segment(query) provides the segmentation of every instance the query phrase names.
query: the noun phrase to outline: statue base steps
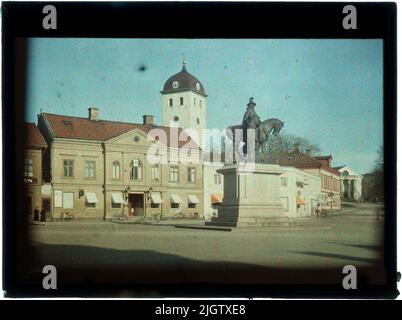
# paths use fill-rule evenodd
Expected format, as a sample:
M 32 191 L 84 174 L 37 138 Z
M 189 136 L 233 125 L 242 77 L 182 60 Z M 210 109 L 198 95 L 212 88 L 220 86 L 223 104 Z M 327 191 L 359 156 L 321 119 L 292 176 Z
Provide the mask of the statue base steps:
M 288 217 L 238 217 L 228 218 L 224 217 L 220 218 L 219 217 L 213 218 L 210 222 L 206 222 L 205 225 L 208 226 L 232 227 L 260 227 L 281 226 L 290 226 L 290 222 Z

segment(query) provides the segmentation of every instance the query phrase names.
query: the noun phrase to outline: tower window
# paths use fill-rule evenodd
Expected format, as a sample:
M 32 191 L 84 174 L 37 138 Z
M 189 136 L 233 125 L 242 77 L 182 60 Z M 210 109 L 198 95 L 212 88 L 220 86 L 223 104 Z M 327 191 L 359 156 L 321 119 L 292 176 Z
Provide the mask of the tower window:
M 196 121 L 199 126 L 200 123 L 200 119 L 198 117 Z
M 194 98 L 194 106 L 196 106 L 196 98 Z
M 184 104 L 184 100 L 183 97 L 180 97 L 180 105 L 183 105 Z
M 173 100 L 171 97 L 169 100 L 169 106 L 172 107 L 173 107 Z
M 178 115 L 177 117 L 176 115 L 174 118 L 174 122 L 175 120 L 177 122 L 179 119 Z
M 199 106 L 201 109 L 202 105 L 202 100 L 200 100 L 199 102 Z

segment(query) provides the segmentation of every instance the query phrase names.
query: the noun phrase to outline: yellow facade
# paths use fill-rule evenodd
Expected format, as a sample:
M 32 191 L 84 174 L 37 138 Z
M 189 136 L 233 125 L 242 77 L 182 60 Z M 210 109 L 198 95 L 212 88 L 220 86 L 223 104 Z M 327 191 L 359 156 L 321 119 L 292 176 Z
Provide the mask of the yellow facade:
M 106 141 L 99 141 L 53 138 L 48 151 L 50 158 L 49 166 L 52 182 L 52 216 L 57 217 L 64 213 L 72 214 L 76 218 L 98 218 L 110 219 L 123 214 L 130 216 L 139 216 L 150 218 L 164 216 L 203 217 L 202 168 L 199 151 L 193 151 L 194 156 L 200 160 L 193 163 L 174 162 L 169 156 L 179 149 L 166 148 L 169 162 L 157 165 L 158 169 L 154 169 L 155 165 L 148 160 L 147 153 L 152 145 L 157 146 L 159 142 L 150 140 L 144 132 L 137 128 Z M 171 166 L 177 166 L 178 182 L 170 181 Z M 132 176 L 134 160 L 141 168 L 138 178 Z M 95 195 L 97 200 L 95 204 L 88 203 L 88 195 Z M 113 197 L 120 195 L 126 203 L 115 203 Z M 163 202 L 159 204 L 152 202 L 157 193 Z M 189 170 L 193 171 L 194 182 L 189 181 Z M 172 196 L 181 200 L 180 204 L 172 203 Z M 69 171 L 72 166 L 72 172 L 67 172 L 67 177 L 65 170 Z M 70 167 L 66 169 L 66 160 Z

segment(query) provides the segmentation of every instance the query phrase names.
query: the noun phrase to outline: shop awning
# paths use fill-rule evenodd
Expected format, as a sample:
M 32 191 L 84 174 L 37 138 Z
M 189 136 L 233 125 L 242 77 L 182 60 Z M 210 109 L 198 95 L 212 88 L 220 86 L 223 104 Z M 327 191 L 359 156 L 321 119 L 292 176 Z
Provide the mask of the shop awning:
M 223 201 L 223 195 L 221 194 L 211 194 L 211 203 L 213 204 L 218 203 L 222 203 Z
M 189 203 L 194 204 L 198 204 L 199 202 L 199 200 L 196 195 L 188 195 L 188 199 Z
M 155 204 L 161 204 L 162 202 L 161 196 L 160 193 L 156 192 L 152 192 L 154 193 L 151 193 L 151 202 Z
M 296 199 L 296 204 L 299 205 L 305 205 L 304 197 L 303 199 L 301 196 L 297 196 Z
M 124 200 L 121 192 L 112 192 L 112 202 L 116 204 L 124 204 L 125 202 Z
M 174 203 L 178 204 L 182 203 L 182 201 L 179 195 L 175 194 L 172 194 L 171 197 L 171 202 Z
M 97 203 L 98 201 L 96 194 L 97 193 L 89 192 L 85 192 L 85 195 L 87 203 Z

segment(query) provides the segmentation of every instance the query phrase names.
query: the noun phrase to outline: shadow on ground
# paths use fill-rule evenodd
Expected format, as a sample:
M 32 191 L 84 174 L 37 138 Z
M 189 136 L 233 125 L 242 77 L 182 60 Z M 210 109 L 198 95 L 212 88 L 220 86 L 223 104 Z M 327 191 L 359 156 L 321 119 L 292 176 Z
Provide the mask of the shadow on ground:
M 320 252 L 310 251 L 297 251 L 291 253 L 307 255 L 311 256 L 327 258 L 336 259 L 340 259 L 348 261 L 349 263 L 358 262 L 368 263 L 376 265 L 378 265 L 381 263 L 381 259 L 373 258 L 369 258 L 353 256 L 348 255 L 336 254 Z
M 383 250 L 383 246 L 381 245 L 374 245 L 362 244 L 348 243 L 337 241 L 326 241 L 329 243 L 344 246 L 353 247 L 358 248 L 365 249 L 373 251 L 382 252 Z
M 42 269 L 44 265 L 55 265 L 58 273 L 58 283 L 63 284 L 121 284 L 150 283 L 208 283 L 253 284 L 341 284 L 344 276 L 340 269 L 303 269 L 273 268 L 244 263 L 224 262 L 208 262 L 191 259 L 175 255 L 146 250 L 137 250 L 129 251 L 77 245 L 59 245 L 38 244 L 29 247 L 29 252 L 26 256 L 27 260 L 26 268 L 21 279 L 25 283 L 41 283 L 43 278 Z M 382 284 L 384 272 L 380 261 L 373 261 L 373 265 L 359 269 L 360 284 Z M 303 254 L 317 255 L 313 252 L 304 252 Z M 356 257 L 344 257 L 348 259 L 356 259 Z

